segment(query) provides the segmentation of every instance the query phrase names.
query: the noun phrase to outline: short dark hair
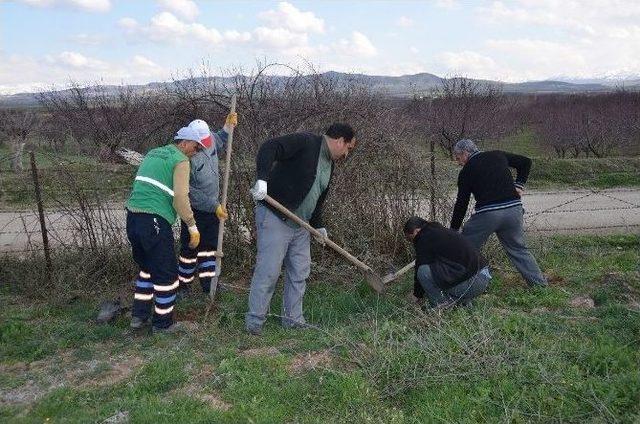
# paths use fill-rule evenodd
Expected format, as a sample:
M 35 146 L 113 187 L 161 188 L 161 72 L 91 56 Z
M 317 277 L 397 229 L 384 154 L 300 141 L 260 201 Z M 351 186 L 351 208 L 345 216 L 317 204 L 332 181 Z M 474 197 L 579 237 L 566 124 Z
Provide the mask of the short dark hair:
M 325 133 L 327 136 L 336 139 L 343 137 L 346 142 L 350 142 L 356 134 L 353 129 L 350 125 L 343 123 L 332 123 L 327 129 Z
M 408 234 L 412 233 L 415 229 L 421 229 L 429 222 L 422 218 L 415 216 L 411 216 L 406 222 L 403 229 L 404 233 L 404 234 Z

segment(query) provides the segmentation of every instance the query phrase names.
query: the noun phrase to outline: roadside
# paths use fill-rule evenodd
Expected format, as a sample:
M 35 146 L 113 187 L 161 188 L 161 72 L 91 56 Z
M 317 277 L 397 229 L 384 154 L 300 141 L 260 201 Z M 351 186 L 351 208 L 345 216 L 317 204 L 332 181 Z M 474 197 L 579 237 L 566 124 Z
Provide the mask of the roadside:
M 637 233 L 640 229 L 640 188 L 618 188 L 616 189 L 594 190 L 528 191 L 523 199 L 525 210 L 525 226 L 530 233 L 553 234 L 561 233 L 580 234 L 594 233 L 601 234 L 614 234 Z M 41 245 L 40 225 L 36 211 L 0 212 L 0 252 L 23 252 L 31 245 L 36 246 Z M 81 238 L 83 226 L 65 211 L 47 210 L 47 227 L 52 246 L 60 246 Z M 101 215 L 100 222 L 105 223 L 103 229 L 94 229 L 97 234 L 116 241 L 124 241 L 125 210 L 122 203 L 113 203 L 100 210 L 87 210 L 82 213 Z M 80 212 L 76 211 L 73 215 L 77 217 Z
M 527 289 L 504 258 L 499 258 L 492 287 L 472 308 L 427 314 L 403 301 L 412 284 L 410 276 L 392 286 L 387 296 L 377 297 L 360 281 L 337 286 L 312 279 L 305 300 L 307 320 L 316 327 L 295 331 L 282 330 L 275 314 L 269 318 L 263 337 L 248 336 L 243 330 L 246 290 L 225 291 L 207 316 L 208 299 L 190 299 L 177 304 L 178 319 L 189 323 L 187 332 L 176 336 L 131 334 L 126 315 L 110 325 L 96 325 L 93 321 L 98 306 L 88 298 L 61 298 L 53 291 L 44 303 L 3 287 L 0 294 L 0 422 L 158 422 L 158 416 L 164 422 L 457 422 L 551 422 L 567 420 L 629 422 L 640 419 L 640 281 L 637 267 L 640 260 L 640 237 L 628 235 L 552 237 L 538 255 L 541 265 L 552 277 L 551 287 L 543 292 Z M 280 311 L 280 291 L 274 295 L 273 313 Z M 87 287 L 101 286 L 102 280 L 85 281 Z

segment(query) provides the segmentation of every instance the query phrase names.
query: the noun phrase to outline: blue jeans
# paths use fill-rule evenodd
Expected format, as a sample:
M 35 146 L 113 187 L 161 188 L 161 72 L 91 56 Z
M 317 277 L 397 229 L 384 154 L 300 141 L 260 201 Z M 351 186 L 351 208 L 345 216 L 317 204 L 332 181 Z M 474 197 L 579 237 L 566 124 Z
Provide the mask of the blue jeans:
M 431 307 L 435 307 L 441 305 L 454 302 L 463 304 L 467 304 L 473 299 L 486 291 L 489 282 L 491 278 L 487 266 L 467 280 L 447 289 L 440 288 L 436 283 L 429 265 L 421 265 L 417 271 L 418 280 L 423 288 L 427 297 L 427 299 Z

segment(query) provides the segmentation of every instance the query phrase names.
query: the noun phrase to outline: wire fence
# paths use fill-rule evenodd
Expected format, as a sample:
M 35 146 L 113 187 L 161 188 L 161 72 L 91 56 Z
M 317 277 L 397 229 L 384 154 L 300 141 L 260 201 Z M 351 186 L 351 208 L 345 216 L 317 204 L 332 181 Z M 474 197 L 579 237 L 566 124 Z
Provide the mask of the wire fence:
M 127 246 L 125 226 L 126 216 L 124 204 L 129 194 L 136 168 L 128 165 L 106 165 L 48 155 L 37 157 L 31 152 L 31 169 L 21 174 L 14 174 L 8 168 L 0 167 L 0 255 L 23 257 L 36 254 L 49 258 L 51 253 L 85 249 L 100 251 Z M 638 233 L 640 229 L 640 190 L 631 188 L 532 191 L 524 196 L 523 202 L 525 206 L 525 227 L 529 235 L 545 236 L 566 233 Z M 432 184 L 424 184 L 432 188 L 422 193 L 412 194 L 413 201 L 403 200 L 408 206 L 407 211 L 437 220 L 447 226 L 454 200 L 457 170 L 448 162 L 431 154 L 430 158 Z M 246 225 L 239 230 L 243 233 L 234 239 L 251 243 L 250 229 Z M 581 171 L 573 175 L 563 172 L 562 178 L 580 180 L 586 173 Z M 625 172 L 629 178 L 638 178 L 631 169 Z

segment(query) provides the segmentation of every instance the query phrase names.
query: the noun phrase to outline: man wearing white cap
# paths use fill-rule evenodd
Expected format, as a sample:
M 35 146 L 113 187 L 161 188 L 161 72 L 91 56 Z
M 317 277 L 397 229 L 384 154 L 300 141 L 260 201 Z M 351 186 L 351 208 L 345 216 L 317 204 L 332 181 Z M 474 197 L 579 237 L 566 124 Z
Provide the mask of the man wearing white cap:
M 210 289 L 211 281 L 216 271 L 216 263 L 215 259 L 219 221 L 228 217 L 225 208 L 219 203 L 219 160 L 218 155 L 225 149 L 229 131 L 237 125 L 237 115 L 234 111 L 227 116 L 223 129 L 215 133 L 211 132 L 207 123 L 200 119 L 193 120 L 188 126 L 197 132 L 204 147 L 201 151 L 190 158 L 189 197 L 197 227 L 201 234 L 201 242 L 197 249 L 189 246 L 189 235 L 188 224 L 183 220 L 181 226 L 181 245 L 178 272 L 181 293 L 186 295 L 190 290 L 190 284 L 194 280 L 196 269 L 203 292 L 208 293 Z
M 127 236 L 131 244 L 133 257 L 140 269 L 139 275 L 136 281 L 131 325 L 132 329 L 139 329 L 149 324 L 150 318 L 154 331 L 170 331 L 174 328 L 173 311 L 178 284 L 172 227 L 178 215 L 188 228 L 190 246 L 195 249 L 200 241 L 200 236 L 188 196 L 189 184 L 190 158 L 205 147 L 196 130 L 184 126 L 175 134 L 174 143 L 153 149 L 147 153 L 137 172 L 130 197 L 126 204 L 127 214 Z

